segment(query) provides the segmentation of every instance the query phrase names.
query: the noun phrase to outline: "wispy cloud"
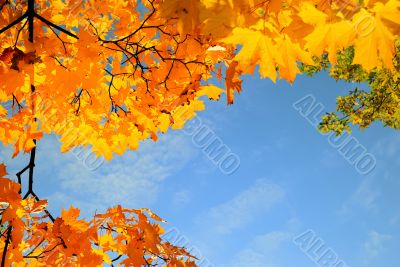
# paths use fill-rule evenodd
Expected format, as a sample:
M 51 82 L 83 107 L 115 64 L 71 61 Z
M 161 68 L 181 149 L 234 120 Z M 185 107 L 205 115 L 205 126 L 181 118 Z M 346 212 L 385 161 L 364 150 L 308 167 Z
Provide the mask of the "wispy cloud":
M 293 237 L 293 233 L 289 230 L 284 229 L 267 233 L 263 235 L 256 236 L 247 246 L 237 253 L 232 258 L 230 262 L 220 266 L 227 267 L 249 267 L 247 266 L 256 267 L 276 267 L 281 266 L 282 258 L 288 248 L 287 247 L 291 245 L 291 241 Z
M 91 214 L 96 210 L 101 211 L 116 204 L 120 204 L 130 207 L 147 207 L 156 201 L 166 179 L 185 166 L 197 153 L 190 140 L 182 134 L 170 134 L 167 138 L 161 137 L 157 143 L 149 142 L 143 143 L 137 152 L 129 152 L 122 157 L 115 157 L 111 162 L 106 162 L 99 168 L 93 171 L 84 167 L 82 163 L 71 152 L 61 154 L 59 144 L 55 136 L 48 136 L 39 142 L 35 172 L 35 187 L 41 192 L 40 196 L 49 199 L 51 209 L 58 212 L 63 207 L 71 205 L 78 206 L 85 210 L 87 214 Z M 27 157 L 8 160 L 11 168 L 17 170 L 27 164 Z M 0 159 L 9 159 L 10 149 L 2 150 Z
M 397 133 L 395 133 L 391 136 L 383 139 L 378 140 L 375 144 L 372 150 L 374 154 L 377 154 L 378 160 L 384 158 L 389 158 L 391 159 L 396 158 L 400 151 L 400 146 L 399 148 L 400 142 L 400 138 Z
M 181 136 L 177 135 L 159 141 L 156 146 L 152 143 L 146 143 L 136 152 L 130 152 L 123 157 L 117 158 L 110 162 L 104 164 L 95 172 L 86 171 L 82 174 L 82 168 L 74 162 L 69 163 L 68 167 L 60 174 L 61 187 L 78 195 L 84 198 L 87 194 L 95 201 L 97 205 L 105 206 L 109 206 L 116 203 L 135 207 L 148 206 L 156 200 L 161 188 L 163 181 L 172 175 L 186 164 L 194 155 L 194 150 L 187 139 Z
M 364 241 L 363 248 L 365 255 L 365 263 L 369 264 L 371 260 L 375 259 L 376 258 L 383 252 L 384 252 L 385 247 L 385 243 L 391 239 L 392 239 L 392 235 L 381 234 L 375 231 L 371 231 L 368 236 L 368 238 L 365 242 Z
M 273 183 L 266 180 L 258 180 L 249 188 L 241 192 L 231 200 L 212 208 L 205 214 L 199 218 L 198 222 L 203 225 L 207 225 L 207 229 L 211 229 L 220 234 L 228 234 L 237 229 L 244 227 L 256 219 L 260 215 L 261 215 L 283 200 L 285 195 L 285 190 L 281 187 Z
M 400 165 L 400 160 L 398 156 L 400 153 L 400 139 L 396 134 L 376 141 L 371 151 L 377 157 L 377 166 L 374 172 L 361 181 L 343 204 L 339 210 L 339 215 L 347 217 L 363 211 L 377 215 L 380 215 L 384 209 L 383 203 L 389 196 L 397 198 L 398 194 L 395 188 L 399 188 L 400 182 L 397 175 Z M 395 216 L 397 211 L 395 210 L 391 216 Z
M 252 249 L 246 249 L 238 253 L 234 258 L 232 262 L 228 265 L 223 265 L 223 267 L 250 267 L 248 266 L 255 267 L 278 267 L 278 265 L 271 263 L 267 262 L 270 260 L 262 253 L 257 252 Z
M 270 232 L 266 234 L 262 235 L 256 237 L 253 242 L 253 246 L 257 248 L 261 251 L 265 251 L 263 252 L 267 254 L 270 255 L 274 255 L 281 246 L 281 245 L 287 242 L 289 243 L 292 239 L 293 234 L 288 231 L 273 231 L 275 232 Z
M 344 203 L 338 211 L 339 215 L 346 216 L 351 215 L 355 210 L 359 210 L 361 208 L 369 212 L 374 212 L 378 207 L 377 201 L 381 193 L 378 188 L 374 186 L 374 179 L 368 178 L 361 182 L 350 196 Z

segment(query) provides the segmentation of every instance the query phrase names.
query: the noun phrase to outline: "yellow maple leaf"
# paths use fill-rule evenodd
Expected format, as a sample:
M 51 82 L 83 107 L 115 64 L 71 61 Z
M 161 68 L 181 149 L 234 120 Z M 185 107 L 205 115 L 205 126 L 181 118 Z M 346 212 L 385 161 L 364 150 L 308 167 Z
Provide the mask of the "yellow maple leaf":
M 104 138 L 100 138 L 93 142 L 92 147 L 93 152 L 97 154 L 95 155 L 101 156 L 105 156 L 103 157 L 107 160 L 110 160 L 112 157 L 112 151 L 110 147 Z
M 201 86 L 200 89 L 197 94 L 198 97 L 204 96 L 208 96 L 208 98 L 214 100 L 218 100 L 220 97 L 221 93 L 225 91 L 225 90 L 216 86 L 211 84 L 212 85 L 209 85 Z
M 304 50 L 297 44 L 292 42 L 288 36 L 284 36 L 281 38 L 276 38 L 278 50 L 280 51 L 281 60 L 278 60 L 278 65 L 280 77 L 285 79 L 292 84 L 296 76 L 300 71 L 298 67 L 297 62 L 301 62 L 310 65 L 314 64 L 310 53 Z
M 300 10 L 298 14 L 299 16 L 305 23 L 313 25 L 320 25 L 325 24 L 327 18 L 327 14 L 326 14 L 315 7 L 315 5 L 310 2 L 301 2 L 300 5 Z
M 359 13 L 355 15 L 354 20 L 355 26 L 358 27 L 358 36 L 355 42 L 355 54 L 353 63 L 362 65 L 368 71 L 383 64 L 389 68 L 393 68 L 393 64 L 392 60 L 395 52 L 394 42 L 395 38 L 379 17 L 375 17 L 370 14 L 366 10 L 362 9 Z
M 400 1 L 396 0 L 390 0 L 385 3 L 383 3 L 379 2 L 375 3 L 373 10 L 375 13 L 379 14 L 379 16 L 392 22 L 398 24 L 400 24 Z
M 260 65 L 259 71 L 262 78 L 269 77 L 272 81 L 276 81 L 277 76 L 276 69 L 276 60 L 275 56 L 278 52 L 270 37 L 259 31 L 242 28 L 235 28 L 231 36 L 223 39 L 226 44 L 243 45 L 234 59 L 239 63 L 239 68 L 245 73 L 252 73 L 256 65 Z
M 313 54 L 313 55 L 320 56 L 324 53 L 328 53 L 329 59 L 331 63 L 336 63 L 336 55 L 338 51 L 342 49 L 351 45 L 356 35 L 355 29 L 349 22 L 343 21 L 339 21 L 339 22 L 328 24 L 317 25 L 315 29 L 308 35 L 303 39 L 306 41 L 305 48 Z

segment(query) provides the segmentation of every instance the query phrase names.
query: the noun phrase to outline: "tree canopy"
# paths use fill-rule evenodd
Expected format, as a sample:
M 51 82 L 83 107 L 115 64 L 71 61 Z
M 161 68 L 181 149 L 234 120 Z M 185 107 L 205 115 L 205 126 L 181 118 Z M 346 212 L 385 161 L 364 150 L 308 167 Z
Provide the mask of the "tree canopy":
M 62 152 L 79 145 L 92 146 L 93 151 L 110 159 L 113 153 L 121 154 L 128 149 L 136 149 L 140 140 L 151 138 L 156 140 L 158 133 L 167 131 L 168 127 L 179 128 L 198 111 L 204 109 L 203 94 L 215 100 L 225 91 L 229 104 L 233 102 L 234 92 L 241 92 L 240 75 L 253 73 L 257 67 L 261 78 L 282 79 L 292 82 L 301 71 L 297 63 L 314 66 L 314 70 L 320 69 L 320 65 L 331 66 L 333 78 L 359 82 L 367 81 L 375 91 L 366 93 L 358 90 L 339 100 L 338 109 L 348 115 L 347 121 L 366 127 L 372 120 L 382 120 L 389 126 L 395 127 L 397 105 L 399 68 L 395 45 L 400 30 L 399 1 L 254 1 L 174 1 L 57 1 L 37 1 L 30 12 L 25 1 L 1 1 L 1 11 L 0 102 L 12 102 L 12 111 L 0 107 L 1 125 L 0 139 L 5 145 L 15 144 L 16 154 L 23 149 L 27 153 L 34 147 L 33 140 L 40 138 L 42 133 L 61 134 Z M 339 122 L 329 115 L 323 122 L 333 125 Z M 225 81 L 225 88 L 218 88 L 214 78 Z M 79 132 L 81 138 L 69 138 Z M 374 92 L 379 90 L 385 93 L 378 96 Z M 32 96 L 32 85 L 36 92 Z M 34 41 L 30 43 L 30 34 Z M 391 97 L 384 97 L 387 92 Z

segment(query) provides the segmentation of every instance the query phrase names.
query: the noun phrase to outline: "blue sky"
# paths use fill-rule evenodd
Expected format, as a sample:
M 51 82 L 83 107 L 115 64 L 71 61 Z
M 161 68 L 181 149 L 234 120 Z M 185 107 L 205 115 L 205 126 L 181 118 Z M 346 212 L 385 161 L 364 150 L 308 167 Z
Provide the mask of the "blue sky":
M 356 130 L 351 134 L 376 160 L 376 165 L 372 172 L 362 175 L 329 141 L 328 137 L 320 134 L 292 105 L 309 94 L 328 111 L 334 110 L 336 96 L 344 93 L 355 86 L 333 81 L 325 73 L 312 78 L 301 76 L 292 87 L 284 82 L 273 83 L 256 77 L 247 76 L 243 82 L 244 92 L 236 98 L 234 105 L 228 107 L 224 101 L 207 103 L 207 110 L 198 114 L 201 125 L 218 137 L 240 160 L 240 167 L 231 175 L 224 174 L 218 166 L 214 164 L 188 131 L 170 131 L 156 143 L 150 142 L 143 143 L 138 150 L 104 163 L 96 170 L 91 170 L 73 153 L 61 154 L 56 136 L 48 136 L 39 142 L 35 184 L 39 196 L 49 199 L 51 211 L 58 215 L 62 207 L 72 205 L 81 208 L 84 218 L 118 203 L 128 207 L 148 207 L 168 221 L 164 228 L 171 231 L 171 238 L 177 238 L 198 255 L 205 259 L 202 266 L 229 267 L 249 267 L 368 266 L 397 267 L 399 261 L 398 248 L 400 244 L 400 176 L 400 135 L 395 130 L 384 128 L 378 124 L 363 132 Z M 11 149 L 3 147 L 0 152 L 0 161 L 6 161 L 12 174 L 28 162 L 26 156 L 9 161 Z M 330 251 L 337 255 L 336 265 L 317 260 L 312 248 L 313 241 L 324 245 L 319 253 Z M 302 246 L 309 247 L 308 253 L 302 250 Z M 301 242 L 292 241 L 300 236 Z M 311 239 L 301 239 L 311 234 Z

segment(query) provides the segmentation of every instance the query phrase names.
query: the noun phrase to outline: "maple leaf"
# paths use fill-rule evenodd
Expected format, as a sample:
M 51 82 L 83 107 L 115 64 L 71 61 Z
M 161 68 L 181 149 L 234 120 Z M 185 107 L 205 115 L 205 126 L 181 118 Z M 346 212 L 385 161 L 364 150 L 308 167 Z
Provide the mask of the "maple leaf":
M 216 86 L 212 85 L 204 85 L 206 86 L 202 86 L 197 95 L 198 97 L 203 96 L 208 96 L 208 98 L 213 100 L 217 100 L 219 99 L 222 92 L 224 92 L 224 90 Z
M 298 14 L 299 16 L 305 23 L 315 25 L 322 25 L 326 23 L 326 20 L 328 16 L 327 14 L 320 10 L 313 4 L 310 2 L 301 2 L 300 5 L 300 9 Z
M 394 43 L 395 37 L 385 25 L 379 17 L 373 17 L 366 10 L 361 10 L 354 18 L 360 29 L 358 38 L 355 42 L 355 51 L 354 64 L 360 64 L 367 70 L 371 70 L 381 65 L 381 61 L 389 68 L 393 68 L 393 59 L 395 51 L 395 47 Z M 382 10 L 380 7 L 378 10 Z
M 9 203 L 19 201 L 21 198 L 19 194 L 20 185 L 6 178 L 0 178 L 0 202 L 7 202 Z M 0 170 L 3 172 L 1 176 L 7 175 L 6 174 L 5 169 Z
M 189 33 L 199 25 L 199 15 L 198 11 L 199 5 L 199 1 L 197 0 L 175 1 L 177 0 L 167 0 L 162 2 L 162 5 L 160 6 L 160 10 L 163 15 L 167 17 L 178 17 L 179 22 L 178 25 L 178 30 L 181 34 L 185 34 Z
M 235 91 L 239 93 L 241 92 L 242 85 L 242 81 L 239 78 L 239 73 L 237 69 L 239 63 L 236 61 L 232 61 L 226 70 L 226 75 L 225 82 L 227 90 L 227 103 L 229 104 L 233 104 L 234 97 L 234 93 Z
M 5 164 L 1 163 L 0 166 L 0 178 L 2 178 L 6 176 L 7 175 L 6 168 Z
M 233 30 L 232 35 L 222 40 L 227 44 L 242 45 L 239 53 L 235 56 L 235 60 L 239 63 L 239 68 L 245 73 L 253 73 L 255 67 L 258 63 L 260 66 L 259 72 L 262 78 L 268 77 L 275 82 L 277 77 L 276 66 L 276 60 L 277 50 L 270 37 L 258 31 L 242 28 L 237 28 Z
M 300 73 L 297 62 L 302 62 L 306 64 L 312 65 L 313 61 L 310 53 L 301 49 L 299 45 L 291 42 L 287 36 L 283 36 L 282 38 L 278 38 L 276 39 L 278 50 L 282 51 L 281 57 L 278 61 L 278 66 L 280 77 L 285 79 L 291 83 L 293 83 L 295 79 L 296 75 Z

